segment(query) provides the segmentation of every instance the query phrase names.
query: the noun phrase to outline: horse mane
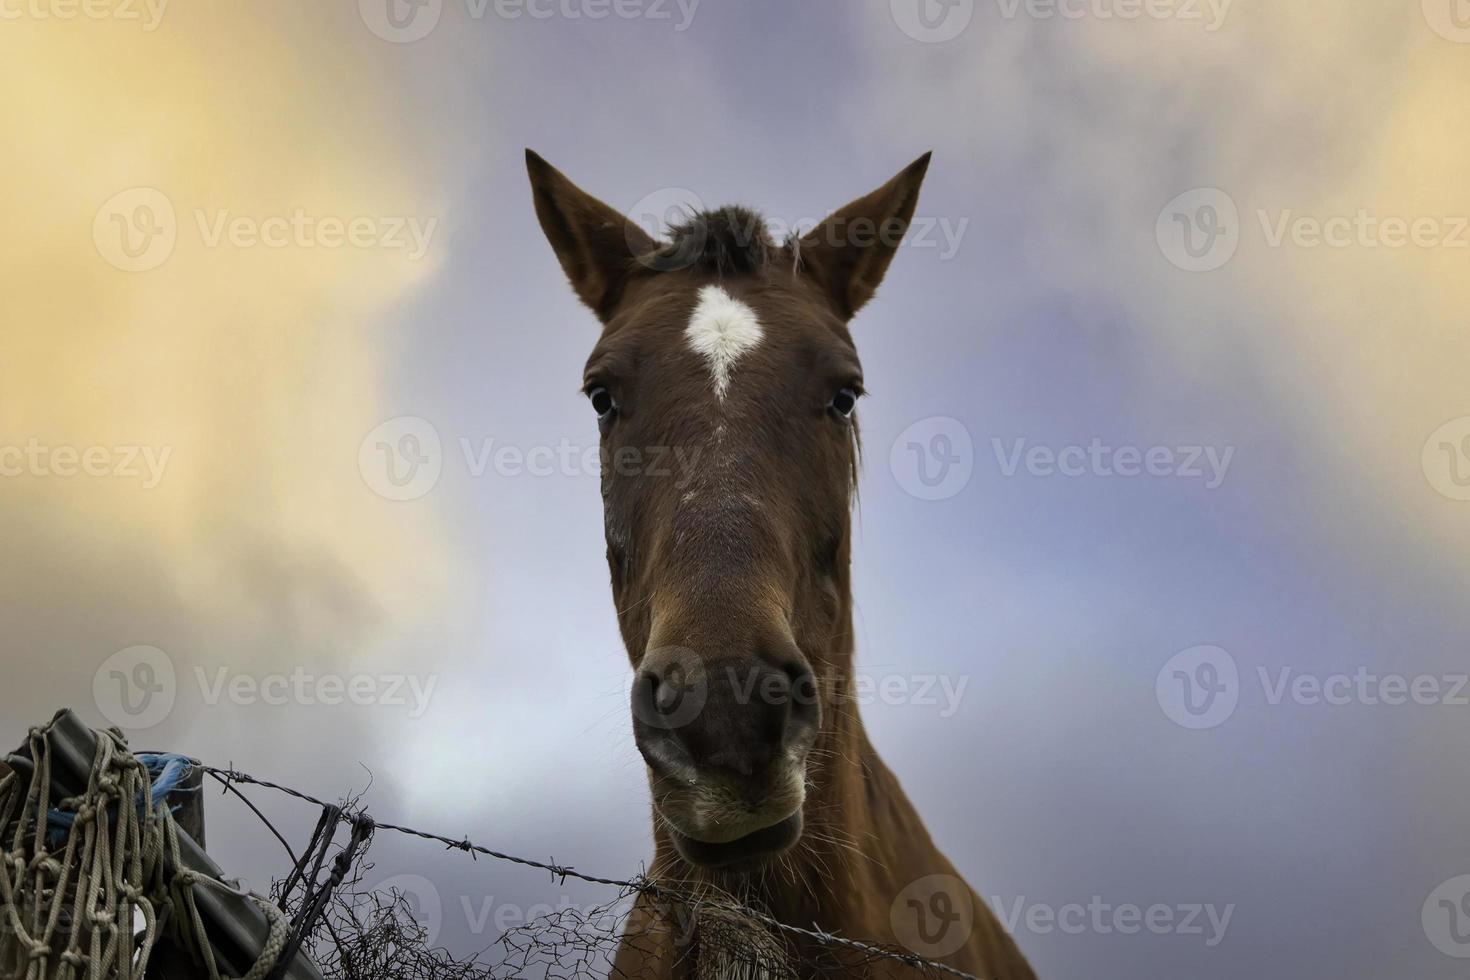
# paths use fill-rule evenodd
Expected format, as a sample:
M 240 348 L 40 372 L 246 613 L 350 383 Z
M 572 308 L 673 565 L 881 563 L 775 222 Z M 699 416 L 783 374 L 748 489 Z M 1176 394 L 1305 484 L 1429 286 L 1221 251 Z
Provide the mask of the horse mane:
M 673 268 L 695 268 L 720 275 L 759 272 L 779 253 L 780 247 L 770 236 L 764 217 L 758 211 L 742 206 L 726 206 L 711 210 L 697 212 L 669 227 L 669 240 L 656 254 Z

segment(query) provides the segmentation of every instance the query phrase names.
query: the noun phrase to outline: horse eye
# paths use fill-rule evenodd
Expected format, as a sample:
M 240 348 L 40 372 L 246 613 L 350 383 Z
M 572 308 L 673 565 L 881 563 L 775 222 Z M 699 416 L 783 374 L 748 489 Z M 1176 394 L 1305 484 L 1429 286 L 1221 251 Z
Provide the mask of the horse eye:
M 587 396 L 597 414 L 600 421 L 605 420 L 611 416 L 616 407 L 612 396 L 605 387 L 596 386 L 587 390 Z
M 834 395 L 830 404 L 830 409 L 843 419 L 850 419 L 857 405 L 858 395 L 856 391 L 849 387 L 845 387 Z

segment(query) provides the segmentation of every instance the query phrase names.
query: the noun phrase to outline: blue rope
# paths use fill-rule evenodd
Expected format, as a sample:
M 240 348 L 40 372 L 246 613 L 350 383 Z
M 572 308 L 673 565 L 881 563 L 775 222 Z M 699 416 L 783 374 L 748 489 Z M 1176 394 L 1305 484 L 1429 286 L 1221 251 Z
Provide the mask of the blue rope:
M 179 783 L 189 775 L 193 768 L 193 761 L 185 756 L 172 753 L 141 753 L 135 756 L 152 775 L 152 802 L 156 805 L 166 796 L 176 790 Z M 187 791 L 197 792 L 201 787 L 194 787 Z
M 140 797 L 137 801 L 140 816 L 145 818 L 157 811 L 167 796 L 178 789 L 178 784 L 191 773 L 194 764 L 187 756 L 171 753 L 140 753 L 134 757 L 151 773 L 149 799 L 145 801 Z M 52 830 L 50 835 L 53 843 L 65 838 L 66 833 L 75 821 L 75 813 L 52 808 L 48 810 L 47 821 Z M 202 787 L 194 787 L 183 791 L 196 791 Z

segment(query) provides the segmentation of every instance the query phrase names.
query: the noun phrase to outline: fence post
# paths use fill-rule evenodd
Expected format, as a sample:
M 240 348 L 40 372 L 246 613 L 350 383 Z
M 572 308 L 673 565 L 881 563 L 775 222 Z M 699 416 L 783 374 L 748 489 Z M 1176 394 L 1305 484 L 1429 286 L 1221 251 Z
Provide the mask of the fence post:
M 177 829 L 188 834 L 201 849 L 205 847 L 205 824 L 203 782 L 204 774 L 196 759 L 190 761 L 196 763 L 190 767 L 188 773 L 164 799 L 165 805 L 172 811 Z M 160 941 L 154 946 L 144 980 L 196 980 L 201 971 L 188 952 L 174 943 Z
M 190 760 L 192 764 L 186 776 L 181 779 L 173 791 L 166 796 L 166 804 L 173 813 L 177 827 L 189 835 L 202 849 L 206 848 L 203 782 L 204 772 L 197 760 Z

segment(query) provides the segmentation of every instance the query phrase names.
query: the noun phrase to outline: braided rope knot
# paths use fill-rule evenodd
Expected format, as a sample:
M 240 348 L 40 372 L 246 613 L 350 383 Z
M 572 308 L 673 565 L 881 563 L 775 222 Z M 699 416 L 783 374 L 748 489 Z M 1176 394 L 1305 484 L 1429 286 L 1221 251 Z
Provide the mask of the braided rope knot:
M 94 731 L 96 743 L 85 792 L 68 798 L 54 795 L 52 731 L 50 725 L 30 727 L 28 749 L 33 764 L 27 785 L 12 773 L 0 778 L 0 956 L 0 977 L 54 977 L 58 980 L 132 980 L 142 976 L 165 922 L 169 939 L 183 945 L 202 966 L 201 977 L 222 980 L 192 889 L 205 882 L 240 895 L 240 891 L 184 866 L 176 827 L 165 797 L 180 776 L 177 765 L 169 771 L 168 781 L 155 784 L 151 769 L 129 751 L 124 736 L 115 730 Z M 287 931 L 278 910 L 260 905 L 271 927 L 266 947 L 241 980 L 262 980 L 278 961 Z M 134 922 L 143 924 L 134 936 Z

